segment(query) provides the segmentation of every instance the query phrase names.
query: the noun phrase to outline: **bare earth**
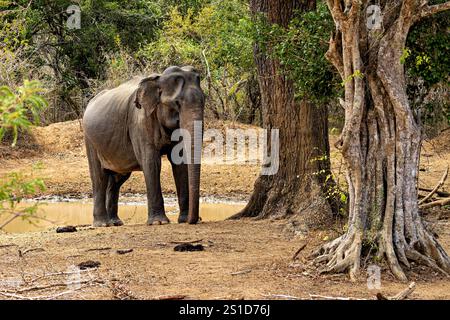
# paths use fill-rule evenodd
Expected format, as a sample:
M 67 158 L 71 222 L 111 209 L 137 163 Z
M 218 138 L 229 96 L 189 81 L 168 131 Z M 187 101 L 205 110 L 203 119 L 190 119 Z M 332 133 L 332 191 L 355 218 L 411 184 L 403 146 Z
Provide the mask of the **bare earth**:
M 310 294 L 338 297 L 349 297 L 373 299 L 378 291 L 386 295 L 395 295 L 408 285 L 394 280 L 388 270 L 383 270 L 380 290 L 369 290 L 367 284 L 367 275 L 364 271 L 357 283 L 350 282 L 347 275 L 319 275 L 308 263 L 307 256 L 324 241 L 336 236 L 336 232 L 317 230 L 295 236 L 285 229 L 286 221 L 263 221 L 243 220 L 200 223 L 194 226 L 173 224 L 162 226 L 128 225 L 123 227 L 105 228 L 80 227 L 78 232 L 57 234 L 54 230 L 16 234 L 0 234 L 0 299 L 31 297 L 73 299 L 118 299 L 131 298 L 154 299 L 181 296 L 190 299 L 267 299 L 296 297 L 310 300 Z M 90 182 L 79 123 L 74 121 L 34 129 L 30 137 L 20 142 L 19 148 L 13 151 L 5 146 L 0 146 L 0 178 L 12 171 L 30 172 L 30 165 L 41 162 L 44 168 L 34 174 L 44 177 L 48 188 L 43 195 L 64 195 L 81 196 L 90 194 Z M 202 170 L 202 196 L 245 199 L 249 196 L 259 167 L 230 165 L 217 166 L 203 165 Z M 449 147 L 450 135 L 448 131 L 432 141 L 425 143 L 422 159 L 420 185 L 432 188 L 436 184 L 450 159 Z M 410 279 L 418 284 L 410 299 L 450 299 L 450 279 L 427 269 L 414 266 L 414 273 L 409 274 Z M 450 216 L 446 210 L 428 215 L 445 249 L 450 253 Z M 123 187 L 123 193 L 141 193 L 145 191 L 141 173 L 136 173 Z M 173 194 L 175 189 L 168 162 L 164 161 L 162 177 L 164 194 Z M 176 241 L 196 241 L 204 246 L 204 251 L 188 252 L 175 252 Z M 71 273 L 70 267 L 89 260 L 100 262 L 100 266 L 81 273 L 79 277 Z M 340 161 L 337 152 L 333 149 L 333 170 L 339 175 Z M 307 247 L 293 261 L 292 256 L 305 242 Z M 117 254 L 117 249 L 134 249 L 129 254 Z M 66 286 L 67 282 L 81 282 L 81 286 Z M 229 123 L 218 123 L 220 128 L 233 125 Z M 13 289 L 10 284 L 18 282 L 20 286 Z M 443 189 L 448 191 L 450 187 L 448 180 Z

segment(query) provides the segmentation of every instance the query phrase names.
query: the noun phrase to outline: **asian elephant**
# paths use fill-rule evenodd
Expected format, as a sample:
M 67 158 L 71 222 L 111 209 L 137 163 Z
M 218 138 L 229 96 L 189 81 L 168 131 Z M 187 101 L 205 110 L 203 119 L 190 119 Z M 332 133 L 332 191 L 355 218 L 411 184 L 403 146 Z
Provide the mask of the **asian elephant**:
M 199 220 L 200 161 L 176 162 L 171 158 L 171 151 L 178 142 L 170 141 L 173 131 L 180 128 L 194 137 L 194 123 L 203 123 L 205 97 L 200 85 L 200 75 L 190 66 L 181 67 L 173 66 L 168 68 L 161 74 L 152 74 L 147 77 L 136 77 L 113 89 L 102 91 L 89 102 L 83 117 L 83 127 L 90 174 L 93 188 L 94 206 L 93 213 L 95 226 L 118 226 L 123 224 L 118 215 L 118 200 L 120 187 L 130 176 L 132 171 L 143 171 L 147 190 L 148 210 L 148 225 L 170 223 L 165 213 L 160 180 L 161 156 L 166 154 L 171 164 L 176 187 L 180 212 L 178 222 L 194 224 Z M 194 138 L 188 145 L 185 141 L 185 150 L 194 151 Z

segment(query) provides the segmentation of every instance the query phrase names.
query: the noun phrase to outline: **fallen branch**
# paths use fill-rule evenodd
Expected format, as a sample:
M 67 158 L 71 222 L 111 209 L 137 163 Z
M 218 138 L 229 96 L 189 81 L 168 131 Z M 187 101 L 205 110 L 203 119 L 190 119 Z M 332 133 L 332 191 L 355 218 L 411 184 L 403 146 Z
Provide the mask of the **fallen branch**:
M 276 298 L 286 299 L 295 300 L 302 300 L 298 297 L 289 295 L 281 294 L 262 294 L 263 297 Z
M 5 248 L 13 247 L 14 246 L 18 246 L 15 244 L 7 244 L 3 245 L 0 245 L 0 249 Z
M 438 206 L 440 207 L 443 206 L 450 204 L 450 197 L 448 198 L 447 198 L 435 201 L 420 205 L 419 208 L 422 209 L 427 209 Z
M 403 300 L 405 299 L 415 290 L 416 284 L 415 282 L 411 282 L 407 288 L 397 294 L 397 295 L 389 297 L 385 296 L 382 294 L 378 292 L 376 296 L 378 300 Z
M 429 194 L 419 201 L 419 206 L 427 201 L 436 193 L 439 188 L 441 188 L 447 178 L 449 169 L 448 165 L 443 175 L 439 181 L 436 185 L 430 192 Z
M 100 247 L 98 248 L 94 248 L 86 249 L 86 252 L 97 251 L 105 251 L 113 249 L 110 247 Z
M 75 292 L 75 290 L 68 290 L 70 291 L 65 291 L 54 295 L 48 296 L 37 296 L 31 297 L 10 293 L 0 291 L 0 295 L 11 298 L 13 298 L 21 300 L 50 300 L 67 294 Z
M 105 282 L 101 280 L 92 279 L 88 279 L 86 280 L 77 281 L 60 283 L 55 283 L 47 285 L 38 285 L 36 286 L 19 289 L 12 291 L 0 291 L 2 293 L 6 293 L 10 294 L 15 293 L 23 293 L 33 291 L 37 291 L 58 287 L 72 286 L 91 283 L 102 284 Z
M 167 295 L 163 296 L 159 296 L 152 299 L 154 300 L 182 300 L 186 298 L 188 296 L 184 295 Z
M 13 298 L 21 300 L 51 300 L 61 296 L 69 294 L 87 287 L 91 286 L 93 284 L 88 284 L 90 285 L 82 286 L 73 290 L 69 290 L 58 293 L 52 295 L 32 296 L 25 296 L 10 292 L 6 292 L 0 291 L 0 295 L 6 297 Z
M 197 243 L 203 241 L 203 239 L 198 239 L 200 240 L 188 241 L 170 241 L 170 243 L 175 244 L 188 244 Z
M 88 269 L 87 269 L 85 270 L 79 270 L 67 272 L 61 272 L 51 273 L 45 274 L 38 276 L 30 281 L 28 281 L 32 283 L 44 278 L 47 278 L 57 276 L 65 276 L 75 274 L 79 274 L 93 271 Z
M 443 197 L 450 197 L 450 193 L 443 191 L 437 191 L 435 192 L 438 196 Z M 419 188 L 420 191 L 431 192 L 432 190 L 433 189 L 420 187 Z
M 306 241 L 305 243 L 300 246 L 300 247 L 293 256 L 292 259 L 292 260 L 296 260 L 296 259 L 300 253 L 300 252 L 304 250 L 307 245 Z
M 42 248 L 30 248 L 28 249 L 27 249 L 23 251 L 19 250 L 19 256 L 21 256 L 21 257 L 30 252 L 34 252 L 32 251 L 38 252 L 42 252 L 46 250 Z
M 244 270 L 230 273 L 230 275 L 234 276 L 237 275 L 246 274 L 251 272 L 253 270 L 251 269 L 246 269 L 248 270 Z
M 115 253 L 122 255 L 133 252 L 135 250 L 131 249 L 119 249 L 115 251 L 117 252 Z
M 313 294 L 309 294 L 310 298 L 314 300 L 315 299 L 333 300 L 369 300 L 367 299 L 358 298 L 352 297 L 342 297 L 317 295 Z

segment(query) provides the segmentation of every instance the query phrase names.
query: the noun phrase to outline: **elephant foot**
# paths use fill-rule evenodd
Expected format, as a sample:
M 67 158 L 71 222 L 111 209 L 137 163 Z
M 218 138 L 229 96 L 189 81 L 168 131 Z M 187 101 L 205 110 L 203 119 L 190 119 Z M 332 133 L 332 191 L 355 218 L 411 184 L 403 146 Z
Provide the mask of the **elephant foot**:
M 188 219 L 188 215 L 187 213 L 185 214 L 180 214 L 178 218 L 178 223 L 187 223 Z
M 96 227 L 107 227 L 111 226 L 110 222 L 108 220 L 102 219 L 95 219 L 94 217 L 93 226 Z
M 162 225 L 170 223 L 170 222 L 166 215 L 163 213 L 164 214 L 154 215 L 153 215 L 148 218 L 147 225 Z
M 121 219 L 117 218 L 114 218 L 110 220 L 109 223 L 112 226 L 120 226 L 124 225 L 124 224 Z
M 104 219 L 96 219 L 94 218 L 93 226 L 96 227 L 103 227 L 118 226 L 122 226 L 123 224 L 123 222 L 118 218 L 108 219 L 110 220 Z
M 194 222 L 190 222 L 188 218 L 188 217 L 187 213 L 186 215 L 179 215 L 178 219 L 178 223 L 189 223 L 191 224 L 196 223 L 200 223 L 202 221 L 201 217 L 198 217 L 198 220 Z

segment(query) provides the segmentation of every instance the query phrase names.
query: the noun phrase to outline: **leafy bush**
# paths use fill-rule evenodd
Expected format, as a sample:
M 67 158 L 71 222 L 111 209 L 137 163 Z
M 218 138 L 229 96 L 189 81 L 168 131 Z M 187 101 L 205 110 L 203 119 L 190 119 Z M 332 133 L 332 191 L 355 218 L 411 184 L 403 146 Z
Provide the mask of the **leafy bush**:
M 206 77 L 204 86 L 209 97 L 207 109 L 213 116 L 236 120 L 244 115 L 243 111 L 250 103 L 247 84 L 255 85 L 257 83 L 249 81 L 255 72 L 252 53 L 253 37 L 252 24 L 247 4 L 241 0 L 227 0 L 212 2 L 196 10 L 189 8 L 183 13 L 178 6 L 172 8 L 158 35 L 157 40 L 149 43 L 143 47 L 140 53 L 152 65 L 155 70 L 161 69 L 161 66 L 176 65 L 192 65 L 203 72 Z
M 44 181 L 40 178 L 27 178 L 22 173 L 14 172 L 8 175 L 5 181 L 0 182 L 0 216 L 1 220 L 0 225 L 0 230 L 15 219 L 20 218 L 25 219 L 29 219 L 33 217 L 39 208 L 39 203 L 37 202 L 33 204 L 24 206 L 22 204 L 24 199 L 28 196 L 35 194 L 38 190 L 43 191 L 45 190 L 45 186 Z
M 274 25 L 260 41 L 273 44 L 273 55 L 278 58 L 288 76 L 294 81 L 296 98 L 306 98 L 318 101 L 320 103 L 328 102 L 332 98 L 336 96 L 341 90 L 337 82 L 340 81 L 334 71 L 332 67 L 325 58 L 325 54 L 328 48 L 328 40 L 334 28 L 334 25 L 328 9 L 324 2 L 318 2 L 316 10 L 307 12 L 298 11 L 290 23 L 287 29 Z
M 39 113 L 43 111 L 47 106 L 47 101 L 40 95 L 44 91 L 41 85 L 38 81 L 24 81 L 23 85 L 14 90 L 6 86 L 0 87 L 0 142 L 7 132 L 12 132 L 13 138 L 12 148 L 15 144 L 20 130 L 26 130 L 39 121 Z M 45 186 L 43 180 L 39 178 L 27 178 L 22 173 L 14 172 L 3 178 L 0 182 L 0 218 L 2 218 L 0 225 L 0 230 L 13 220 L 19 217 L 26 219 L 33 215 L 36 211 L 38 207 L 38 203 L 27 206 L 20 205 L 25 197 L 33 194 L 38 190 L 44 190 Z
M 25 80 L 24 85 L 19 87 L 14 91 L 7 86 L 0 86 L 0 141 L 2 140 L 6 132 L 11 131 L 13 135 L 13 146 L 16 144 L 19 130 L 28 129 L 32 124 L 32 120 L 29 119 L 30 114 L 35 123 L 39 123 L 39 118 L 40 114 L 48 105 L 47 101 L 40 95 L 44 90 L 41 86 L 40 82 L 36 81 L 29 81 Z

